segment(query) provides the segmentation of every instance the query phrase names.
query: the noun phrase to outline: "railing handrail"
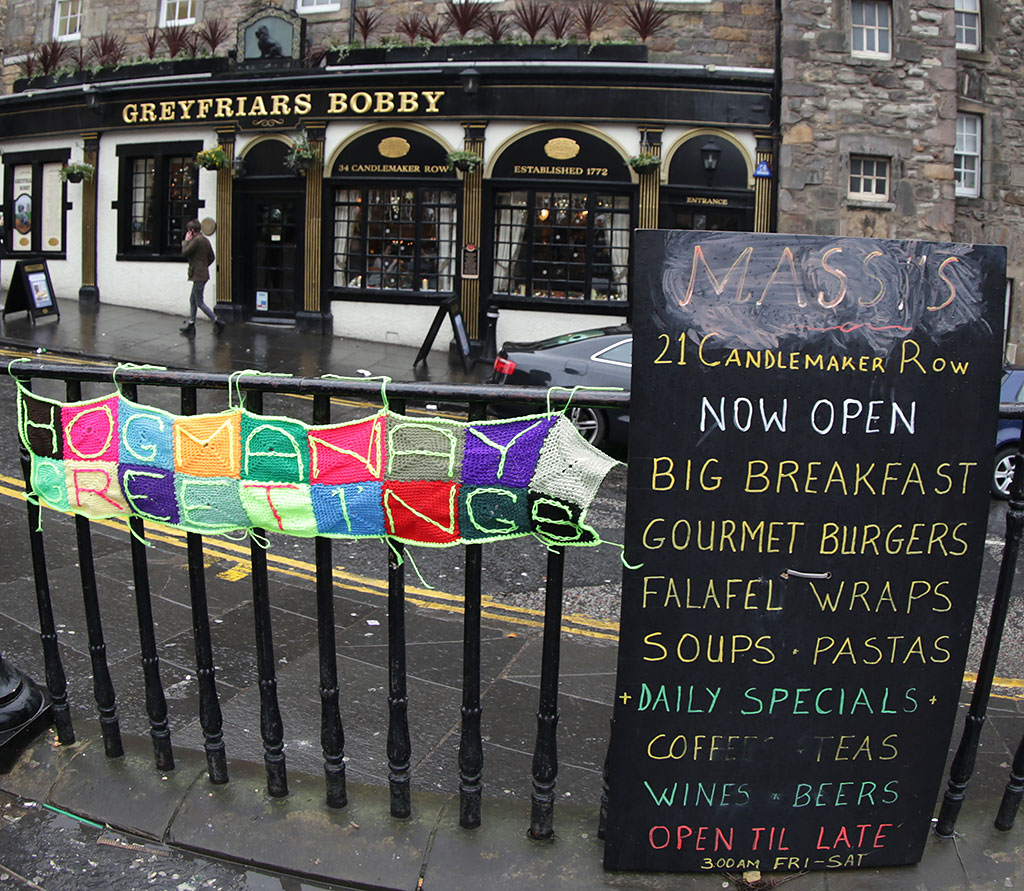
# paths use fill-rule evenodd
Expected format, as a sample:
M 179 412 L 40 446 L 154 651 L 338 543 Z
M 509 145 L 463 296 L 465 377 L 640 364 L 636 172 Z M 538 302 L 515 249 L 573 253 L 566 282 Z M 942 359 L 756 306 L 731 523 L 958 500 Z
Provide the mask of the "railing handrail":
M 118 366 L 115 380 L 119 384 L 226 389 L 240 385 L 243 389 L 269 393 L 297 393 L 332 396 L 355 395 L 380 399 L 381 377 L 342 379 L 315 377 L 297 377 L 263 372 L 246 375 L 202 372 L 187 370 L 165 370 Z M 550 388 L 483 384 L 393 381 L 386 384 L 387 396 L 414 401 L 438 401 L 531 404 L 544 405 L 548 402 Z M 111 365 L 68 365 L 29 361 L 12 365 L 9 370 L 16 377 L 114 383 Z M 629 408 L 630 392 L 626 390 L 597 391 L 586 389 L 574 392 L 572 404 L 616 408 Z M 555 387 L 551 403 L 559 408 L 569 396 L 569 388 Z

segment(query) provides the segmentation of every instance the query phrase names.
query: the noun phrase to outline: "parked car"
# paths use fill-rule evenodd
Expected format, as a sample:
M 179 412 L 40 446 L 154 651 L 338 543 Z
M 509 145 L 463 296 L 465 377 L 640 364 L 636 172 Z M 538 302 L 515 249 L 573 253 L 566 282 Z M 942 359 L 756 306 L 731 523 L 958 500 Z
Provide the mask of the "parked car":
M 1012 456 L 1016 453 L 1021 437 L 1022 426 L 1020 421 L 1000 419 L 997 430 L 995 460 L 991 487 L 993 495 L 998 498 L 1005 499 L 1009 497 L 1009 489 L 1013 471 Z M 1000 391 L 1000 402 L 1024 402 L 1024 369 L 1005 369 Z
M 555 386 L 570 388 L 576 386 L 620 388 L 629 391 L 632 354 L 632 329 L 627 325 L 571 333 L 529 343 L 508 342 L 503 345 L 495 361 L 490 383 L 549 388 Z M 625 446 L 628 436 L 629 411 L 599 409 L 581 405 L 570 405 L 568 416 L 588 441 L 597 446 Z M 527 411 L 537 411 L 534 406 Z

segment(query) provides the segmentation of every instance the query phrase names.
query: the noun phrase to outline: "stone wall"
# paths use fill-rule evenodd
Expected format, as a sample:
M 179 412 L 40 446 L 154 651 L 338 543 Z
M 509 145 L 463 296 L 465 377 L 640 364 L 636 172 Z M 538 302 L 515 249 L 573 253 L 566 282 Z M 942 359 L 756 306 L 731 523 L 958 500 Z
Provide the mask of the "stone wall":
M 1007 359 L 1013 362 L 1024 362 L 1024 160 L 1020 148 L 1024 143 L 1024 111 L 1020 102 L 1024 88 L 1024 10 L 1019 5 L 985 1 L 983 5 L 983 44 L 981 53 L 960 52 L 957 91 L 960 110 L 983 115 L 981 196 L 957 199 L 955 236 L 957 241 L 1001 244 L 1007 246 L 1007 274 L 1014 282 L 1008 333 Z
M 779 161 L 779 231 L 816 234 L 951 240 L 954 230 L 953 151 L 956 119 L 954 25 L 951 0 L 894 0 L 894 42 L 891 60 L 855 58 L 851 54 L 848 0 L 788 0 L 783 4 L 781 142 Z M 848 201 L 850 154 L 890 157 L 890 201 L 880 204 Z

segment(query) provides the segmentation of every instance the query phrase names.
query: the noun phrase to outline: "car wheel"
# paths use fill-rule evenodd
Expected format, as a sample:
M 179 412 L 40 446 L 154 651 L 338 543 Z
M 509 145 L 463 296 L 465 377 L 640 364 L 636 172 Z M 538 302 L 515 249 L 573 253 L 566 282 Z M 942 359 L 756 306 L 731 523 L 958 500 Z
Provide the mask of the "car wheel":
M 1013 457 L 1017 452 L 1017 445 L 1008 445 L 997 450 L 995 460 L 992 482 L 992 492 L 995 497 L 1008 500 L 1013 472 Z
M 567 416 L 584 438 L 594 446 L 601 446 L 605 439 L 607 426 L 603 413 L 596 409 L 584 406 L 576 406 L 569 409 Z

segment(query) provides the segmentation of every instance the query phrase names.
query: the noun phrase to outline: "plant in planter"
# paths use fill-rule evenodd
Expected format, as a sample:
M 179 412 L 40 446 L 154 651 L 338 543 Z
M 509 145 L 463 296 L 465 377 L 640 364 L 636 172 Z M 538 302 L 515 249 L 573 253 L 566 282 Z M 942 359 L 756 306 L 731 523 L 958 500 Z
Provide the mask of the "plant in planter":
M 665 27 L 670 14 L 668 10 L 660 6 L 656 0 L 628 0 L 623 16 L 628 27 L 644 42 L 649 38 L 661 32 Z
M 146 58 L 150 60 L 156 59 L 160 54 L 160 48 L 163 38 L 159 30 L 154 29 L 144 35 L 144 41 L 146 49 Z
M 551 9 L 548 5 L 540 0 L 517 0 L 511 13 L 512 17 L 521 30 L 528 36 L 530 43 L 534 43 L 542 30 L 550 22 Z
M 506 11 L 488 10 L 480 27 L 491 44 L 500 44 L 512 28 L 513 24 Z
M 402 16 L 398 19 L 396 26 L 397 31 L 406 37 L 410 46 L 414 45 L 421 35 L 425 20 L 425 16 L 420 11 L 414 11 Z
M 482 162 L 482 158 L 474 152 L 459 150 L 448 152 L 446 158 L 448 165 L 448 169 L 456 169 L 463 172 L 471 172 Z
M 95 168 L 92 164 L 84 162 L 71 162 L 66 164 L 60 169 L 59 174 L 62 180 L 66 182 L 78 183 L 84 180 L 92 180 L 95 173 Z
M 167 50 L 168 56 L 173 59 L 180 55 L 184 55 L 188 53 L 190 46 L 190 39 L 189 32 L 186 26 L 180 25 L 169 25 L 160 29 L 160 33 Z
M 104 32 L 89 39 L 89 51 L 96 64 L 103 68 L 115 68 L 123 62 L 126 56 L 126 42 L 123 37 L 109 32 Z
M 575 21 L 574 10 L 568 7 L 557 8 L 552 10 L 549 16 L 549 26 L 553 37 L 557 43 L 563 43 L 569 39 L 572 25 Z
M 197 164 L 204 169 L 209 170 L 216 170 L 228 168 L 231 163 L 223 147 L 218 145 L 213 148 L 201 150 L 196 156 Z
M 586 0 L 575 7 L 575 12 L 580 29 L 588 43 L 592 43 L 596 32 L 608 21 L 610 14 L 608 6 L 597 0 Z
M 353 16 L 353 22 L 362 42 L 364 48 L 367 46 L 370 35 L 376 30 L 383 16 L 383 12 L 379 11 L 374 11 L 368 8 L 364 7 L 356 10 Z
M 479 0 L 446 0 L 445 7 L 445 16 L 461 38 L 465 39 L 471 30 L 482 27 L 487 9 L 484 3 Z
M 641 154 L 631 157 L 628 162 L 631 167 L 639 173 L 647 172 L 658 169 L 662 161 L 659 157 L 646 153 L 641 153 Z
M 285 165 L 297 172 L 311 169 L 315 165 L 317 158 L 315 149 L 309 142 L 305 133 L 299 133 L 294 142 L 286 154 L 284 160 Z
M 197 32 L 200 39 L 205 44 L 211 55 L 215 55 L 218 48 L 227 42 L 231 35 L 231 29 L 223 19 L 217 18 L 205 20 Z

